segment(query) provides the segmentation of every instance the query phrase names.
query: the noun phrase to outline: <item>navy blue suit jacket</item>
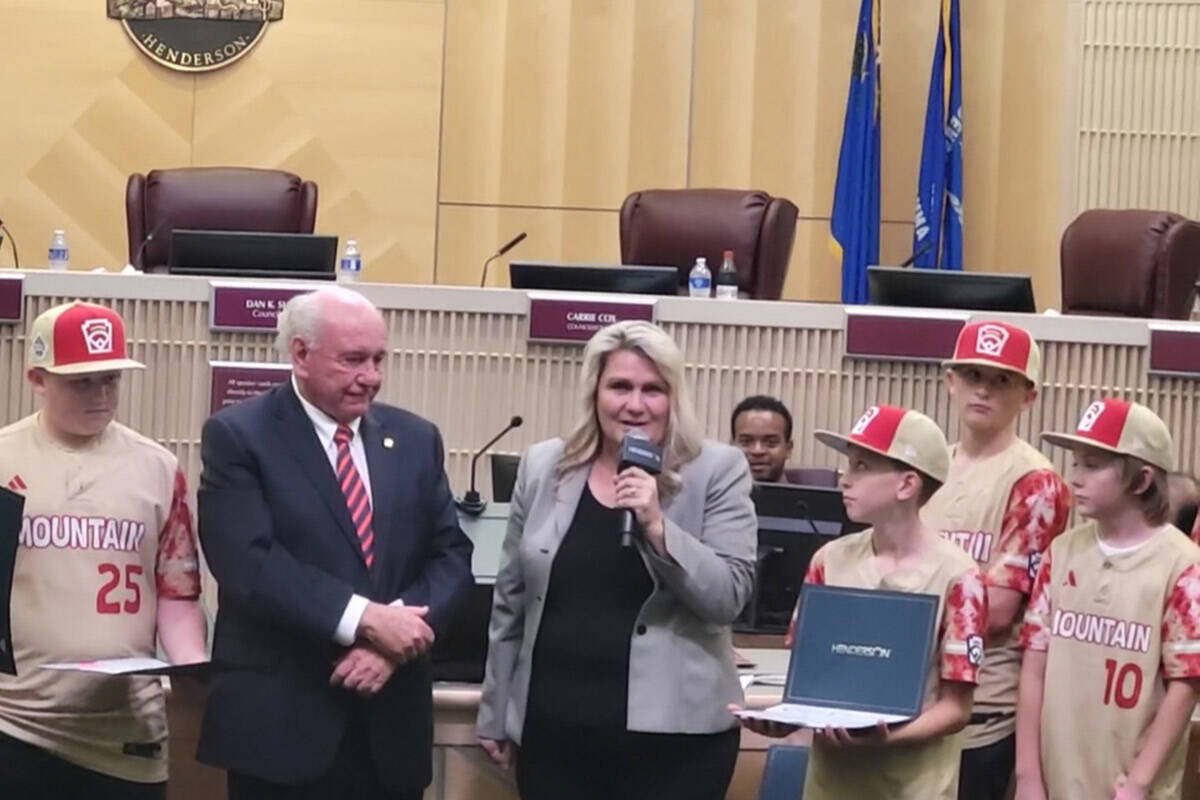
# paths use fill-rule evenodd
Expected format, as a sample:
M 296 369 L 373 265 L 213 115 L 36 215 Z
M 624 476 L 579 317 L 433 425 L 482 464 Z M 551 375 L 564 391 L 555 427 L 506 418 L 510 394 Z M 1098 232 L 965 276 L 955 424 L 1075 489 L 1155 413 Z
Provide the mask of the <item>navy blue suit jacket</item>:
M 290 381 L 263 394 L 217 413 L 205 422 L 202 434 L 203 471 L 198 496 L 199 533 L 207 561 L 220 586 L 213 656 L 219 668 L 212 678 L 199 744 L 200 761 L 282 784 L 312 781 L 330 768 L 349 717 L 365 719 L 375 762 L 384 785 L 396 790 L 419 790 L 430 782 L 432 731 L 431 671 L 428 657 L 400 666 L 382 691 L 369 700 L 328 684 L 335 660 L 345 650 L 333 642 L 334 632 L 353 592 L 384 604 L 400 598 L 406 605 L 429 606 L 428 620 L 437 635 L 471 585 L 471 541 L 461 532 L 443 464 L 443 447 L 437 427 L 414 414 L 382 404 L 372 404 L 360 425 L 373 496 L 374 564 L 368 571 L 336 476 Z

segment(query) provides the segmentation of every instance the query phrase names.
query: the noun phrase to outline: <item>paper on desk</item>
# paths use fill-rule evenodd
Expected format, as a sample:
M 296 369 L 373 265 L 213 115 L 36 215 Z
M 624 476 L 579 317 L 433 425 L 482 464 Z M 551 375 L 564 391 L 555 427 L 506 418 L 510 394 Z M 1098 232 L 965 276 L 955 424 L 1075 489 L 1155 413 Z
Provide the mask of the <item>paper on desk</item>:
M 783 687 L 786 683 L 786 676 L 781 674 L 745 674 L 740 677 L 743 690 L 753 684 Z
M 43 669 L 81 672 L 116 676 L 121 675 L 175 675 L 205 671 L 209 667 L 209 662 L 175 665 L 155 658 L 129 657 L 77 662 L 55 662 L 41 665 Z

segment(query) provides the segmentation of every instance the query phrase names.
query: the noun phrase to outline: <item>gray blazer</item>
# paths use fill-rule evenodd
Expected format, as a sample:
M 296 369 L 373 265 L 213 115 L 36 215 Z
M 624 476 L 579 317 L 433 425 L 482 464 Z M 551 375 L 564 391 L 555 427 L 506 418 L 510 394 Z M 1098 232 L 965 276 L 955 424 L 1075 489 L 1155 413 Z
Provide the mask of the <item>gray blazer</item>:
M 699 455 L 681 469 L 682 489 L 664 508 L 666 548 L 673 560 L 664 560 L 640 540 L 637 545 L 655 585 L 638 616 L 631 644 L 627 727 L 630 731 L 697 734 L 723 731 L 736 724 L 726 705 L 744 700 L 732 652 L 731 625 L 751 595 L 757 544 L 757 521 L 751 498 L 751 477 L 745 457 L 737 448 L 706 441 Z M 559 484 L 554 473 L 566 443 L 558 438 L 533 445 L 523 457 L 519 469 L 495 588 L 489 634 L 490 642 L 477 725 L 479 736 L 521 742 L 532 660 L 553 560 L 572 521 L 590 470 L 585 466 L 568 473 Z

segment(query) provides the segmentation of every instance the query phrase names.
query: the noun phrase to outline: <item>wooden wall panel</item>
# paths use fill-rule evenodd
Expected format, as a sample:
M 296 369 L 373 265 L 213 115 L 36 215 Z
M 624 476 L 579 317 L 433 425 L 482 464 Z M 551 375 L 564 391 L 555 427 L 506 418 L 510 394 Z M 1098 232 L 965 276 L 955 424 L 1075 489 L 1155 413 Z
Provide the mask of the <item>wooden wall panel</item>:
M 197 81 L 193 163 L 249 165 L 287 169 L 319 182 L 318 230 L 360 240 L 366 281 L 432 283 L 444 10 L 440 3 L 405 0 L 385 2 L 322 2 L 318 0 L 288 0 L 284 21 L 270 28 L 254 52 L 236 64 Z
M 1038 307 L 1058 307 L 1060 300 L 1059 245 L 1062 231 L 1070 218 L 1067 199 L 1071 195 L 1066 144 L 1071 122 L 1069 70 L 1072 32 L 1066 3 L 1037 0 L 1012 0 L 1004 3 L 964 3 L 963 39 L 975 58 L 967 63 L 965 114 L 967 263 L 971 269 L 1032 274 Z
M 828 217 L 835 173 L 849 65 L 845 43 L 853 40 L 857 8 L 846 2 L 759 0 L 699 0 L 697 15 L 695 91 L 690 172 L 692 185 L 754 188 L 790 198 L 799 207 L 801 217 Z
M 525 231 L 529 237 L 509 253 L 493 262 L 489 268 L 488 286 L 508 286 L 508 264 L 510 260 L 537 260 L 568 262 L 616 263 L 620 259 L 616 212 L 512 207 L 443 205 L 441 209 L 438 241 L 439 283 L 478 286 L 484 260 L 520 232 Z
M 651 186 L 685 185 L 692 25 L 692 0 L 578 0 L 550 3 L 539 0 L 456 0 L 448 5 L 441 201 L 616 209 L 630 190 Z
M 88 13 L 77 0 L 43 0 L 39 2 L 0 2 L 0 107 L 6 110 L 0 136 L 0 216 L 17 239 L 24 267 L 45 267 L 47 245 L 53 228 L 68 229 L 74 267 L 123 265 L 127 258 L 124 212 L 124 186 L 128 171 L 147 160 L 187 161 L 190 146 L 193 78 L 160 70 L 136 52 L 117 22 L 106 19 L 103 3 L 93 3 Z M 0 250 L 0 266 L 12 266 L 12 255 L 7 243 Z

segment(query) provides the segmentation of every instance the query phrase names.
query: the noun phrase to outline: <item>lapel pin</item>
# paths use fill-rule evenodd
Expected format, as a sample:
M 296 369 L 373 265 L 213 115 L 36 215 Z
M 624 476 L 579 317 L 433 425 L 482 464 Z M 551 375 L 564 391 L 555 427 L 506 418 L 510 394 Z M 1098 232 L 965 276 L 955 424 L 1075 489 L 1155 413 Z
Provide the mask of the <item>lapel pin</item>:
M 383 440 L 383 447 L 386 449 L 392 449 L 395 443 L 393 437 L 385 437 Z

